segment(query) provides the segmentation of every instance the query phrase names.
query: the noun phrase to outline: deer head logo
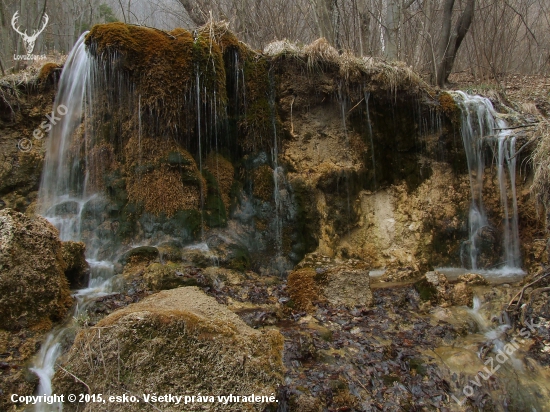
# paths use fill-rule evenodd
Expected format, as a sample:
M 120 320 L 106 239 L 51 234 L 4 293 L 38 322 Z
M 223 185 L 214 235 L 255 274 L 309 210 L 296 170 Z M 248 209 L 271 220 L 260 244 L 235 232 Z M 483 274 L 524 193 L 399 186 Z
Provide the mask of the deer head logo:
M 44 13 L 42 21 L 43 21 L 42 29 L 37 30 L 33 30 L 33 34 L 29 36 L 26 31 L 21 32 L 19 27 L 18 22 L 19 15 L 17 11 L 13 16 L 11 21 L 13 29 L 19 34 L 21 35 L 23 40 L 25 49 L 28 55 L 32 54 L 33 50 L 34 50 L 35 44 L 37 38 L 42 32 L 45 28 L 49 20 L 48 15 Z

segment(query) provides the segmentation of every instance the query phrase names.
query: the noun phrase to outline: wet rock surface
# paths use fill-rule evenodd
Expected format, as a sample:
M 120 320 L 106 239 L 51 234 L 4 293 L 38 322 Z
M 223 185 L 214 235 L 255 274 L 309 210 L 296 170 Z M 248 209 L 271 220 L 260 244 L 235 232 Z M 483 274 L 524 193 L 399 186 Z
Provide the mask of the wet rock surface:
M 47 331 L 51 329 L 54 322 L 62 320 L 73 303 L 65 274 L 66 264 L 63 258 L 62 245 L 58 238 L 58 232 L 48 221 L 40 217 L 32 218 L 10 209 L 2 209 L 0 213 L 0 314 L 0 388 L 2 392 L 0 399 L 0 410 L 7 410 L 13 406 L 5 394 L 17 393 L 23 395 L 32 395 L 38 378 L 26 368 L 35 352 L 39 349 Z
M 86 287 L 89 281 L 90 271 L 89 265 L 86 260 L 85 253 L 85 244 L 82 242 L 66 241 L 68 242 L 62 242 L 62 253 L 63 259 L 66 265 L 65 274 L 68 280 L 71 289 L 80 289 Z
M 72 304 L 69 287 L 65 274 L 67 265 L 63 259 L 62 246 L 58 238 L 58 230 L 45 219 L 41 217 L 30 218 L 20 213 L 10 209 L 2 209 L 0 215 L 0 311 L 3 315 L 0 320 L 0 327 L 9 330 L 15 330 L 26 327 L 30 327 L 44 321 L 48 322 L 61 320 L 66 314 L 68 309 Z

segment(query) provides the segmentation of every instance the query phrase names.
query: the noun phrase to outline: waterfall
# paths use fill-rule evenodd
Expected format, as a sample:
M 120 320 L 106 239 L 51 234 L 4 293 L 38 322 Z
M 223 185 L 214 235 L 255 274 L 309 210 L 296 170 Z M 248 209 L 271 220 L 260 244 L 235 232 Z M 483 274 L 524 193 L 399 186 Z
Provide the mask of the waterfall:
M 515 139 L 507 129 L 507 123 L 498 117 L 489 99 L 479 96 L 472 96 L 460 91 L 456 91 L 451 93 L 461 112 L 461 119 L 460 130 L 466 155 L 470 179 L 471 201 L 469 212 L 469 220 L 468 263 L 472 269 L 478 269 L 478 259 L 480 251 L 479 238 L 481 231 L 489 225 L 486 212 L 483 203 L 483 181 L 485 169 L 485 149 L 497 146 L 496 161 L 501 204 L 503 212 L 503 227 L 502 232 L 504 254 L 502 258 L 502 265 L 504 269 L 520 268 L 521 264 L 519 244 L 519 234 L 517 212 L 517 202 L 515 182 L 516 169 L 515 146 Z M 510 181 L 507 185 L 507 175 Z
M 88 178 L 81 164 L 81 151 L 86 152 L 86 109 L 91 98 L 90 78 L 92 71 L 92 63 L 84 44 L 85 32 L 76 43 L 67 60 L 62 74 L 50 124 L 46 155 L 39 195 L 39 212 L 59 230 L 61 240 L 84 240 L 82 234 L 84 210 L 89 203 L 97 200 L 98 194 L 89 192 L 87 188 Z M 114 266 L 111 262 L 97 260 L 97 243 L 87 242 L 87 258 L 90 268 L 89 285 L 74 294 L 77 304 L 72 319 L 51 331 L 43 343 L 30 369 L 39 377 L 38 395 L 52 395 L 51 380 L 55 372 L 55 364 L 61 353 L 61 342 L 71 326 L 93 300 L 110 293 L 110 279 L 114 272 Z M 47 412 L 62 410 L 62 405 L 51 405 L 40 403 L 35 406 L 36 412 Z

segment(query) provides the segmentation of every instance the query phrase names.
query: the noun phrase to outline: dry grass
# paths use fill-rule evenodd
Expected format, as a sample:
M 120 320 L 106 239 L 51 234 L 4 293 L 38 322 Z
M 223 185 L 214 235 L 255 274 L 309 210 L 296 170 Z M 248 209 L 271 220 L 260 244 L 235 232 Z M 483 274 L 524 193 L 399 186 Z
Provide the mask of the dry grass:
M 130 202 L 143 202 L 146 211 L 156 215 L 163 213 L 170 217 L 180 210 L 198 210 L 200 206 L 201 189 L 206 196 L 206 184 L 192 156 L 171 140 L 132 137 L 128 142 L 125 149 L 126 163 L 127 186 Z
M 143 201 L 145 210 L 156 215 L 163 213 L 170 217 L 180 210 L 195 210 L 199 209 L 200 195 L 199 189 L 195 186 L 184 185 L 179 172 L 171 170 L 167 167 L 162 167 L 144 175 L 140 178 L 132 180 L 128 186 L 128 193 L 130 201 L 137 203 Z
M 291 56 L 306 60 L 309 68 L 320 68 L 333 65 L 337 67 L 340 77 L 348 83 L 357 82 L 362 79 L 379 87 L 395 92 L 401 89 L 408 89 L 414 87 L 430 89 L 429 85 L 410 67 L 403 62 L 388 62 L 384 60 L 372 57 L 359 57 L 348 51 L 341 53 L 331 46 L 325 38 L 321 38 L 302 48 L 287 40 L 273 42 L 264 48 L 264 54 L 273 58 L 281 56 Z
M 320 38 L 308 45 L 303 48 L 303 52 L 307 59 L 308 66 L 312 67 L 321 64 L 328 64 L 332 63 L 335 64 L 339 64 L 340 60 L 340 56 L 338 52 L 335 48 L 331 46 L 325 38 Z
M 280 333 L 272 330 L 260 332 L 249 327 L 237 316 L 195 287 L 186 287 L 160 292 L 114 313 L 98 322 L 95 327 L 83 329 L 78 335 L 62 366 L 55 376 L 54 383 L 57 393 L 74 393 L 88 390 L 94 393 L 119 394 L 125 389 L 133 393 L 175 393 L 183 395 L 194 395 L 213 396 L 233 394 L 249 394 L 268 395 L 275 391 L 283 376 L 282 352 L 284 340 Z M 163 411 L 198 410 L 241 411 L 260 411 L 265 409 L 265 404 L 251 404 L 189 403 L 182 409 L 182 405 L 168 404 L 161 405 Z M 141 404 L 124 403 L 117 405 L 116 411 L 139 411 L 144 410 Z M 93 403 L 89 403 L 84 410 L 97 410 Z M 78 405 L 66 405 L 68 411 L 73 411 Z
M 284 55 L 287 56 L 302 57 L 304 56 L 303 51 L 297 44 L 286 39 L 278 41 L 275 41 L 269 44 L 264 48 L 263 53 L 266 55 L 273 57 Z
M 534 194 L 538 204 L 544 206 L 548 212 L 550 209 L 550 123 L 546 120 L 541 120 L 533 134 L 533 138 L 538 140 L 538 143 L 532 155 L 532 159 L 534 171 L 535 171 L 533 183 L 531 187 L 531 193 Z
M 314 310 L 314 302 L 319 301 L 320 299 L 320 293 L 319 288 L 315 279 L 316 275 L 315 269 L 311 268 L 304 268 L 292 271 L 288 277 L 287 286 L 290 297 L 294 303 L 296 309 L 303 310 L 307 312 L 310 312 Z

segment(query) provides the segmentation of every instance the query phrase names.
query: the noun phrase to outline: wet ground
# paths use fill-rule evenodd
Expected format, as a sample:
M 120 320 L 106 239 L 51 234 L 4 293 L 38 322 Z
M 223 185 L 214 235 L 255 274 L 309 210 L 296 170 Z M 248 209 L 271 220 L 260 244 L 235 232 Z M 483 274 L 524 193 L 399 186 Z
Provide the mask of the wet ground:
M 320 304 L 314 313 L 309 314 L 295 310 L 286 291 L 286 281 L 275 277 L 262 277 L 251 272 L 231 281 L 205 275 L 203 268 L 193 268 L 188 276 L 206 292 L 238 314 L 246 323 L 255 328 L 277 328 L 285 338 L 284 354 L 285 378 L 278 394 L 278 411 L 287 411 L 501 411 L 546 411 L 550 376 L 548 369 L 550 355 L 544 341 L 550 338 L 548 324 L 543 324 L 526 339 L 518 340 L 520 349 L 488 379 L 480 379 L 478 373 L 497 351 L 514 337 L 521 338 L 518 334 L 521 328 L 504 327 L 499 315 L 504 305 L 518 289 L 517 285 L 484 286 L 474 288 L 477 299 L 476 308 L 458 307 L 442 308 L 421 300 L 413 284 L 375 282 L 372 287 L 374 301 L 372 307 L 358 307 L 352 310 Z M 150 294 L 138 275 L 129 282 L 125 292 L 99 298 L 89 309 L 89 323 Z M 481 382 L 472 386 L 476 379 Z

